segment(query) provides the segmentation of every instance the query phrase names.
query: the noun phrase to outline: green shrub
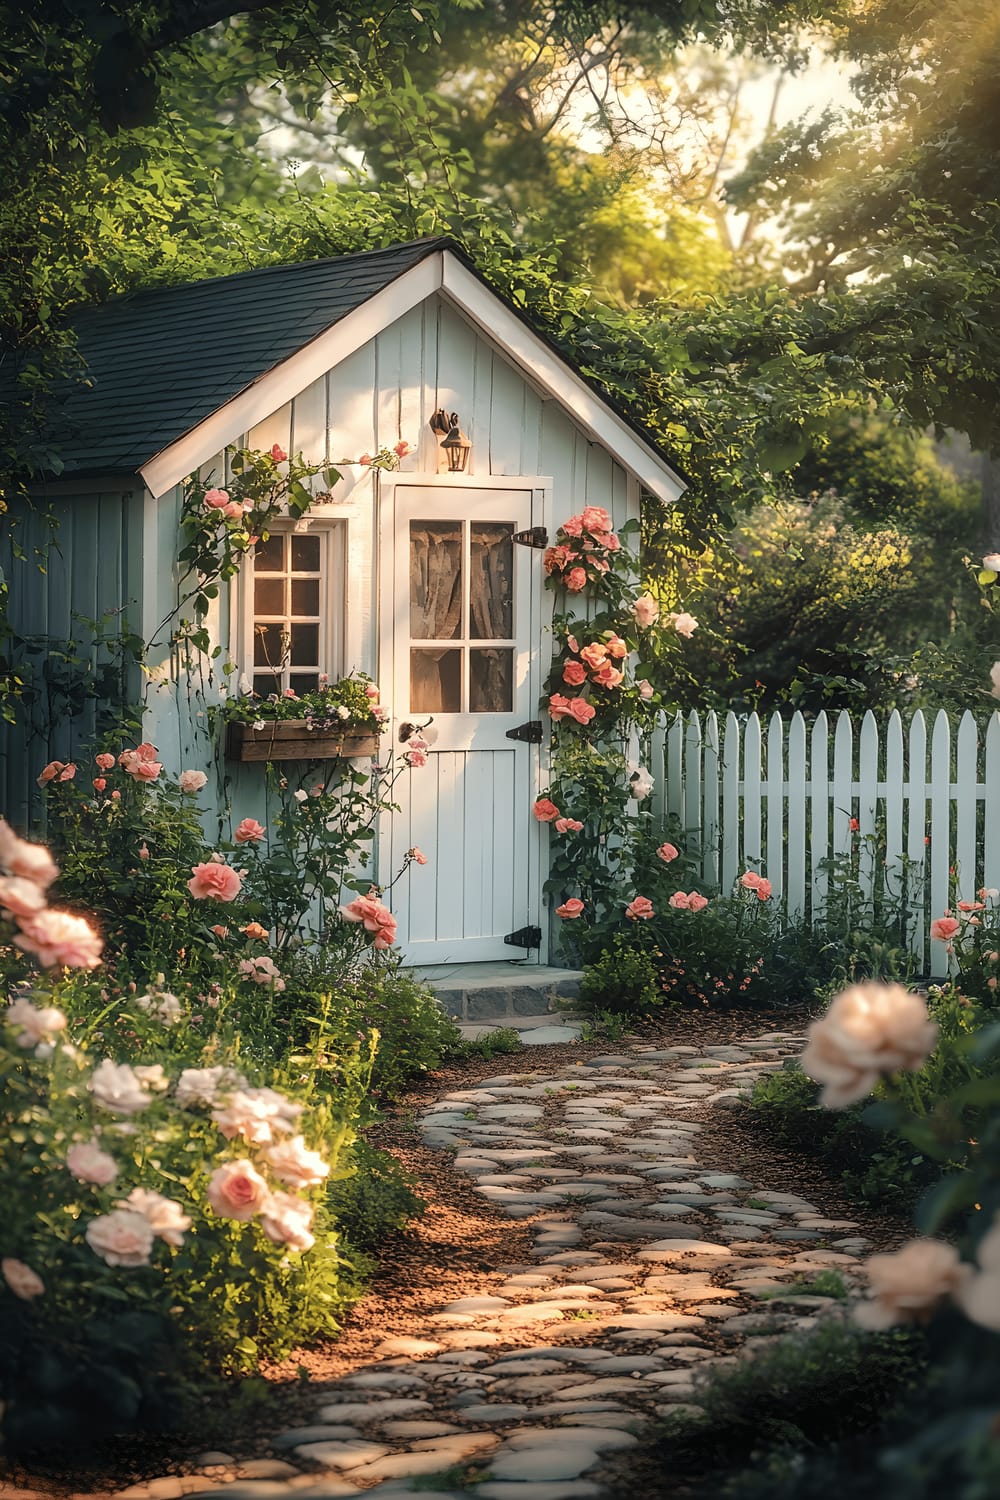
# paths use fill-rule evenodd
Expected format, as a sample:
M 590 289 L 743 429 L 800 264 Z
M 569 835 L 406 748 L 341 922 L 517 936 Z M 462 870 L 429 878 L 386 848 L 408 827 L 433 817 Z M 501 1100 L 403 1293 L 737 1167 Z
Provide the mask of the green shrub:
M 523 1049 L 524 1044 L 519 1033 L 514 1027 L 502 1026 L 484 1033 L 473 1039 L 460 1039 L 455 1048 L 448 1048 L 447 1056 L 469 1057 L 476 1056 L 488 1059 L 498 1055 L 510 1055 Z
M 354 1169 L 354 1174 L 333 1185 L 328 1200 L 330 1211 L 339 1231 L 352 1249 L 366 1255 L 376 1255 L 388 1236 L 404 1227 L 407 1222 L 424 1211 L 426 1204 L 414 1191 L 416 1180 L 388 1153 L 373 1146 L 363 1138 L 359 1138 L 350 1149 L 345 1164 Z
M 580 1002 L 584 1009 L 594 1014 L 604 1011 L 628 1015 L 638 1015 L 654 1010 L 663 1004 L 664 998 L 658 986 L 657 961 L 648 941 L 643 945 L 644 934 L 618 934 L 596 960 L 585 968 L 580 986 Z

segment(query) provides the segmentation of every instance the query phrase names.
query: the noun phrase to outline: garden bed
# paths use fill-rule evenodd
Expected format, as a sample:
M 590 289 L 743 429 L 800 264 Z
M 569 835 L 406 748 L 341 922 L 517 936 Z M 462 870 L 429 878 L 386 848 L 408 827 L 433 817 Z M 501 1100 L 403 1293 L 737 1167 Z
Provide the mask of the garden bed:
M 315 731 L 310 729 L 305 718 L 266 722 L 260 729 L 248 723 L 230 722 L 227 729 L 226 758 L 236 762 L 271 762 L 332 759 L 357 759 L 377 756 L 379 744 L 379 734 L 363 729 L 332 731 Z

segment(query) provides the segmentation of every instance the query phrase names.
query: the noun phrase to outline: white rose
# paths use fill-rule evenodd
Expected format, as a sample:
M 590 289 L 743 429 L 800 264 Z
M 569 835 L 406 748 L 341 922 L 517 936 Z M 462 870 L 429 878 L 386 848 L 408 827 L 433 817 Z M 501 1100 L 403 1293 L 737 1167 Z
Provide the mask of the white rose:
M 992 571 L 996 573 L 1000 573 L 1000 553 L 993 552 L 983 557 L 983 568 Z
M 917 1072 L 933 1049 L 939 1028 L 929 1019 L 924 998 L 898 985 L 870 981 L 850 987 L 835 997 L 826 1014 L 808 1028 L 809 1042 L 800 1062 L 805 1073 L 824 1086 L 820 1101 L 826 1108 L 843 1108 L 869 1095 L 882 1075 L 901 1069 Z
M 173 1025 L 182 1015 L 182 1007 L 177 997 L 168 992 L 147 994 L 136 998 L 135 1005 L 165 1026 Z
M 350 711 L 346 705 L 339 705 L 337 710 L 338 716 L 343 720 L 350 718 Z
M 956 1250 L 952 1246 L 930 1239 L 915 1239 L 897 1251 L 871 1256 L 865 1264 L 871 1288 L 871 1298 L 855 1307 L 855 1320 L 864 1327 L 879 1330 L 925 1318 L 942 1298 L 960 1291 L 969 1274 L 969 1268 L 963 1265 Z
M 96 1141 L 85 1143 L 77 1143 L 70 1147 L 66 1155 L 66 1164 L 71 1174 L 79 1180 L 104 1187 L 114 1181 L 118 1174 L 118 1168 L 113 1158 L 99 1147 Z
M 7 1025 L 19 1027 L 16 1045 L 25 1051 L 48 1039 L 65 1028 L 67 1023 L 65 1015 L 59 1010 L 53 1007 L 35 1008 L 28 999 L 22 996 L 8 1006 L 5 1019 Z
M 300 1189 L 316 1186 L 328 1176 L 330 1168 L 322 1159 L 318 1152 L 306 1148 L 303 1135 L 298 1135 L 271 1147 L 265 1154 L 274 1174 L 284 1183 Z
M 235 1085 L 242 1081 L 232 1070 L 221 1065 L 201 1069 L 188 1068 L 183 1070 L 178 1079 L 175 1095 L 178 1104 L 185 1107 L 194 1104 L 215 1104 L 220 1089 L 227 1085 Z
M 136 1187 L 129 1194 L 127 1199 L 116 1206 L 142 1216 L 148 1223 L 154 1235 L 176 1248 L 183 1244 L 183 1232 L 191 1226 L 191 1218 L 183 1212 L 180 1204 L 154 1191 Z
M 85 1237 L 90 1248 L 110 1266 L 136 1267 L 148 1265 L 154 1241 L 154 1233 L 148 1221 L 142 1214 L 125 1209 L 116 1209 L 108 1214 L 94 1219 L 87 1226 Z
M 215 1109 L 211 1117 L 228 1140 L 240 1136 L 252 1143 L 267 1144 L 273 1139 L 272 1132 L 290 1130 L 303 1106 L 293 1104 L 270 1088 L 236 1090 L 230 1095 L 224 1107 Z
M 630 795 L 637 800 L 642 801 L 651 794 L 655 786 L 655 781 L 645 768 L 640 767 L 632 776 L 630 782 Z
M 106 1058 L 95 1068 L 90 1081 L 89 1088 L 99 1106 L 113 1113 L 134 1114 L 145 1108 L 150 1103 L 150 1095 L 143 1089 L 136 1073 L 128 1064 L 117 1064 Z
M 293 795 L 294 799 L 300 803 L 306 802 L 308 796 L 307 792 L 301 788 L 294 791 Z
M 136 1076 L 144 1086 L 157 1092 L 162 1092 L 169 1088 L 170 1080 L 161 1063 L 150 1065 L 136 1065 L 134 1069 Z
M 990 671 L 990 675 L 992 686 L 991 692 L 994 697 L 1000 697 L 1000 661 L 994 663 Z
M 312 1205 L 290 1194 L 280 1192 L 270 1195 L 260 1209 L 260 1225 L 266 1236 L 275 1243 L 287 1245 L 291 1250 L 301 1252 L 310 1249 L 315 1242 L 314 1236 L 309 1232 L 313 1215 Z

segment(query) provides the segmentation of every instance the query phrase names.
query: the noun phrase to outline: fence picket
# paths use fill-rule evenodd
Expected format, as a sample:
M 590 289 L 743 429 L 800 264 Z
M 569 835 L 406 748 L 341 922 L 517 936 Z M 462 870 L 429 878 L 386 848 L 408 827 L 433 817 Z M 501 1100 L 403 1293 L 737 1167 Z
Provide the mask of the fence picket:
M 684 831 L 690 847 L 700 847 L 702 835 L 702 731 L 698 713 L 690 712 L 684 734 L 684 766 L 685 788 L 684 811 Z
M 777 902 L 783 898 L 785 886 L 783 873 L 785 837 L 784 760 L 784 725 L 780 715 L 772 715 L 767 734 L 766 787 L 766 840 L 767 858 L 764 872 L 772 884 L 772 899 Z
M 829 853 L 829 828 L 830 824 L 829 801 L 829 728 L 826 713 L 821 711 L 814 722 L 811 737 L 810 789 L 811 793 L 810 822 L 811 833 L 810 848 L 810 871 L 812 898 L 812 919 L 815 923 L 826 914 L 828 887 L 828 871 L 825 864 Z
M 730 711 L 726 718 L 723 746 L 722 781 L 722 829 L 720 886 L 724 893 L 730 890 L 739 870 L 740 797 L 739 790 L 741 734 L 737 716 Z
M 891 905 L 900 901 L 904 894 L 903 836 L 904 776 L 904 753 L 902 721 L 899 712 L 894 710 L 887 721 L 885 743 L 885 891 Z
M 788 732 L 787 868 L 786 909 L 792 918 L 803 918 L 806 910 L 806 733 L 805 722 L 801 713 L 797 711 L 792 718 Z
M 1000 712 L 995 712 L 991 717 L 986 733 L 984 774 L 985 792 L 983 824 L 984 830 L 984 856 L 983 881 L 987 888 L 1000 889 L 1000 838 L 996 837 L 994 832 L 1000 825 Z
M 951 733 L 947 714 L 941 709 L 935 717 L 931 738 L 931 757 L 929 787 L 930 875 L 929 887 L 931 920 L 942 915 L 949 906 L 949 873 L 951 862 L 951 807 L 950 798 L 951 776 Z M 948 959 L 943 942 L 935 941 L 931 943 L 931 972 L 935 977 L 947 974 Z
M 670 819 L 682 820 L 684 797 L 682 765 L 682 751 L 683 719 L 679 713 L 670 724 L 667 734 L 667 743 L 665 777 L 665 789 L 667 812 Z
M 702 834 L 704 854 L 703 861 L 703 878 L 715 886 L 719 883 L 719 812 L 720 752 L 718 718 L 716 712 L 712 711 L 706 716 L 703 764 L 703 797 Z
M 850 850 L 852 839 L 851 821 L 853 817 L 853 726 L 847 712 L 842 710 L 837 719 L 834 735 L 832 795 L 832 853 L 834 858 L 847 856 Z
M 955 857 L 953 863 L 957 872 L 959 900 L 974 901 L 981 882 L 977 877 L 976 840 L 978 733 L 974 717 L 968 710 L 960 720 L 957 737 L 955 788 Z
M 923 712 L 918 710 L 911 721 L 909 735 L 908 777 L 905 790 L 908 806 L 907 838 L 908 866 L 907 870 L 909 919 L 911 950 L 922 968 L 926 959 L 925 908 L 927 897 L 928 848 L 926 820 L 927 796 L 927 731 Z
M 859 740 L 858 769 L 858 874 L 859 884 L 867 902 L 872 903 L 875 892 L 876 858 L 875 840 L 879 750 L 878 728 L 873 712 L 867 711 L 863 718 Z
M 663 720 L 658 719 L 651 732 L 649 743 L 649 769 L 654 781 L 654 788 L 651 797 L 651 809 L 655 827 L 662 826 L 666 819 L 667 802 L 666 795 L 666 730 Z
M 744 862 L 748 868 L 759 870 L 762 861 L 761 810 L 762 795 L 761 758 L 762 741 L 760 719 L 755 712 L 748 717 L 744 733 L 743 782 L 743 850 Z

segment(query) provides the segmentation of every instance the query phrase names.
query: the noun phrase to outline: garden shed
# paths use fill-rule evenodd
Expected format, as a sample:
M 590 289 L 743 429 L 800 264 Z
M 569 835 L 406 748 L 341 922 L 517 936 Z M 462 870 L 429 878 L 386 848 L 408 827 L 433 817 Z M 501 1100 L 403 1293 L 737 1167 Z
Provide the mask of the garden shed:
M 47 509 L 59 524 L 43 575 L 18 567 L 13 577 L 13 624 L 22 642 L 77 640 L 88 655 L 87 620 L 114 634 L 122 621 L 148 644 L 144 729 L 168 771 L 205 769 L 210 817 L 268 819 L 263 767 L 226 762 L 208 711 L 228 682 L 219 668 L 228 660 L 245 680 L 260 674 L 260 642 L 270 628 L 291 643 L 281 667 L 283 685 L 305 687 L 360 669 L 378 681 L 394 746 L 407 722 L 433 720 L 428 765 L 399 779 L 399 806 L 380 836 L 380 869 L 396 868 L 405 849 L 418 844 L 429 863 L 409 870 L 392 894 L 402 950 L 410 962 L 481 961 L 513 957 L 511 936 L 533 963 L 547 960 L 542 900 L 546 838 L 531 813 L 543 777 L 546 731 L 538 707 L 549 647 L 541 547 L 562 519 L 588 504 L 607 507 L 615 527 L 638 515 L 643 489 L 670 504 L 684 483 L 659 445 L 482 278 L 452 241 L 427 239 L 394 247 L 132 294 L 82 315 L 76 327 L 90 382 L 66 399 L 61 475 L 44 486 L 44 505 L 22 519 L 18 540 L 27 552 L 45 546 Z M 182 482 L 194 471 L 226 483 L 226 449 L 236 445 L 334 463 L 343 477 L 303 518 L 282 523 L 213 604 L 207 626 L 221 653 L 195 678 L 184 668 L 164 626 L 176 607 Z M 33 777 L 46 757 L 73 758 L 93 733 L 90 711 L 39 717 L 32 746 L 11 730 L 2 792 L 7 815 L 21 825 L 32 815 Z M 432 418 L 454 412 L 467 444 L 453 469 Z M 357 460 L 408 443 L 400 468 L 388 473 Z

